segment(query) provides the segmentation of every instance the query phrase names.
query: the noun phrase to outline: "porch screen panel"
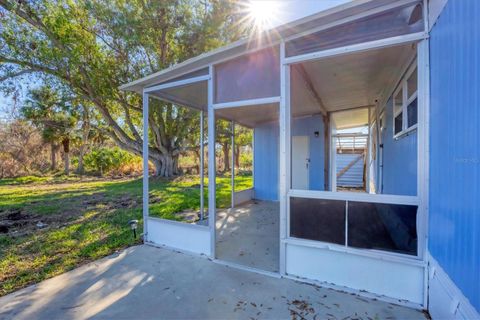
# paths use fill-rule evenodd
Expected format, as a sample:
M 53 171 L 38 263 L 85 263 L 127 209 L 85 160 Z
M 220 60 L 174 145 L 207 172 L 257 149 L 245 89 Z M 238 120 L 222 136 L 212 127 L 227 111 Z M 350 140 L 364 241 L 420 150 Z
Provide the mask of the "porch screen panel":
M 345 245 L 345 215 L 346 201 L 336 200 L 317 199 L 294 197 L 290 197 L 290 236 L 297 238 L 320 241 Z
M 423 12 L 422 4 L 418 3 L 404 7 L 397 8 L 378 14 L 374 15 L 349 23 L 324 30 L 294 39 L 286 43 L 286 56 L 289 57 L 356 44 L 424 31 Z
M 374 249 L 412 255 L 417 255 L 417 241 L 418 241 L 416 224 L 417 218 L 417 206 L 380 203 L 375 203 L 348 201 L 348 246 L 357 248 Z
M 280 65 L 280 61 L 278 48 L 269 48 L 249 54 L 244 55 L 240 57 L 215 66 L 215 103 L 221 103 L 252 99 L 272 97 L 280 95 L 280 74 L 279 69 Z

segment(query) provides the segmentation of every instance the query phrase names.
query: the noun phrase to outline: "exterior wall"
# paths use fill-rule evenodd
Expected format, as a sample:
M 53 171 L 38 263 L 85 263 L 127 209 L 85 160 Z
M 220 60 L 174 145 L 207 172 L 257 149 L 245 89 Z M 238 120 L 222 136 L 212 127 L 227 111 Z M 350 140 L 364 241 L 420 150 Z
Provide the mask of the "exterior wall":
M 480 139 L 480 19 L 480 2 L 476 0 L 450 0 L 446 5 L 431 33 L 430 47 L 431 85 L 430 120 L 430 174 L 429 247 L 430 253 L 474 307 L 480 311 Z
M 255 198 L 262 200 L 278 200 L 279 182 L 279 128 L 277 123 L 268 123 L 255 128 L 254 137 L 255 141 L 254 158 L 254 182 Z M 307 135 L 310 139 L 310 164 L 309 181 L 311 190 L 324 190 L 324 148 L 323 121 L 321 116 L 312 116 L 293 120 L 292 127 L 292 135 Z M 319 137 L 315 137 L 315 131 L 319 131 Z
M 386 108 L 386 129 L 382 132 L 383 154 L 383 194 L 408 195 L 413 196 L 417 194 L 417 131 L 415 130 L 401 137 L 397 141 L 393 137 L 393 106 L 391 98 L 387 103 Z
M 255 198 L 262 200 L 278 200 L 279 180 L 279 128 L 277 123 L 267 123 L 269 124 L 264 124 L 254 129 L 254 139 L 255 143 L 254 152 L 254 186 Z

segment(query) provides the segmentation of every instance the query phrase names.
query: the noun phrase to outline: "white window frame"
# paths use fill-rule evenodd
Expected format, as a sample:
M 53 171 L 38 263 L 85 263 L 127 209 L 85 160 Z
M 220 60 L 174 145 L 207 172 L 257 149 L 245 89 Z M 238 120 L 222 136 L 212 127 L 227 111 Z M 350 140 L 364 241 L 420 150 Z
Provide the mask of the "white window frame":
M 408 133 L 417 129 L 418 125 L 418 101 L 417 104 L 417 121 L 413 126 L 408 127 L 408 107 L 414 100 L 418 98 L 418 78 L 417 59 L 415 59 L 407 70 L 394 92 L 392 96 L 393 119 L 392 126 L 393 138 L 397 140 Z M 408 80 L 415 70 L 417 70 L 417 88 L 415 92 L 410 96 L 408 96 Z M 402 129 L 397 134 L 395 131 L 395 118 L 400 114 L 402 114 Z M 400 91 L 402 92 L 402 105 L 401 110 L 395 110 L 396 103 L 395 99 Z

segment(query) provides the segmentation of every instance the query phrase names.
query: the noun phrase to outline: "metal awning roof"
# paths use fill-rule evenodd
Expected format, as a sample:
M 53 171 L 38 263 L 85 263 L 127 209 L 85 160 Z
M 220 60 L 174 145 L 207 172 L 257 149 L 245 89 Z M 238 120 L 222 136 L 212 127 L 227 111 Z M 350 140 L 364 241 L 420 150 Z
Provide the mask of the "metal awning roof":
M 357 0 L 341 5 L 266 31 L 254 38 L 246 38 L 220 48 L 200 55 L 177 64 L 171 67 L 142 78 L 120 86 L 121 90 L 136 92 L 141 93 L 144 88 L 159 84 L 192 72 L 196 72 L 209 66 L 209 64 L 216 63 L 234 58 L 245 53 L 278 44 L 281 39 L 285 39 L 295 35 L 299 35 L 312 29 L 338 25 L 354 16 L 361 16 L 362 13 L 366 13 L 374 9 L 391 5 L 395 6 L 412 4 L 420 2 L 418 0 Z

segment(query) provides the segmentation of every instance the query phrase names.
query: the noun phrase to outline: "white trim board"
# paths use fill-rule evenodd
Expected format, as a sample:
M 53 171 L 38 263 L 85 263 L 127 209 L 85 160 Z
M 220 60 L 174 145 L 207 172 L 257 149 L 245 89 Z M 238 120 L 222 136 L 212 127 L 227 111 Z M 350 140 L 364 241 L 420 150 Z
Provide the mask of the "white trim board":
M 471 305 L 469 301 L 432 256 L 428 253 L 429 286 L 428 291 L 428 309 L 430 314 L 434 320 L 439 319 L 460 319 L 471 320 L 480 319 L 480 315 L 476 309 Z
M 213 104 L 213 108 L 217 110 L 218 109 L 222 109 L 233 108 L 242 107 L 253 106 L 266 105 L 280 102 L 280 97 L 278 96 L 274 96 L 272 97 L 258 98 L 254 99 L 244 100 L 240 100 L 236 101 L 228 102 L 217 103 Z
M 191 78 L 184 79 L 176 81 L 164 83 L 150 87 L 144 88 L 144 92 L 147 93 L 173 88 L 186 86 L 192 84 L 197 83 L 203 81 L 207 81 L 211 78 L 209 74 L 207 75 L 199 76 Z
M 422 32 L 413 33 L 405 35 L 397 36 L 355 44 L 342 47 L 338 47 L 305 54 L 288 57 L 284 59 L 284 64 L 293 64 L 322 59 L 354 53 L 368 51 L 374 49 L 379 49 L 404 44 L 415 42 L 428 38 L 428 33 L 422 31 Z

